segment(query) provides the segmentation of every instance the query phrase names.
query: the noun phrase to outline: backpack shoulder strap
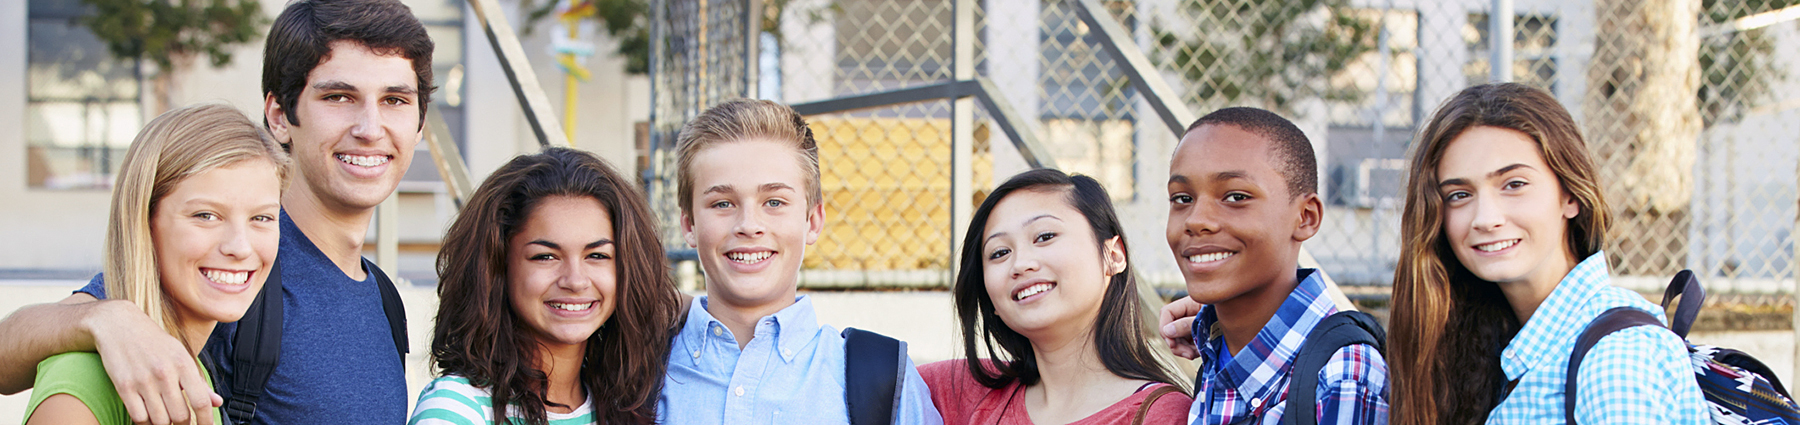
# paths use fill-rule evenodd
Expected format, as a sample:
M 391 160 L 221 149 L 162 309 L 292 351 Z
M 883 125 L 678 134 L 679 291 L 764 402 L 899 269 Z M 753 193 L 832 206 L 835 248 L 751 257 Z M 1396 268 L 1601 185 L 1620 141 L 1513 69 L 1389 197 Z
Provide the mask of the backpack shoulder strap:
M 1178 391 L 1178 388 L 1173 385 L 1163 385 L 1156 388 L 1150 393 L 1140 405 L 1134 416 L 1132 425 L 1142 425 L 1150 411 L 1154 403 L 1161 397 L 1169 393 Z
M 405 356 L 409 351 L 409 344 L 407 332 L 406 317 L 404 307 L 396 286 L 384 271 L 367 259 L 363 259 L 363 263 L 367 272 L 375 278 L 380 292 L 382 307 L 388 321 L 392 338 L 403 365 L 405 361 Z
M 1631 307 L 1615 307 L 1604 312 L 1594 319 L 1579 336 L 1573 349 L 1566 372 L 1564 401 L 1566 424 L 1576 425 L 1575 411 L 1578 389 L 1578 372 L 1582 361 L 1588 351 L 1604 337 L 1616 331 L 1639 326 L 1651 326 L 1662 327 L 1661 322 L 1647 312 Z
M 903 353 L 900 341 L 883 335 L 854 328 L 845 328 L 842 333 L 845 338 L 845 372 L 846 382 L 845 401 L 851 424 L 860 425 L 892 424 L 894 411 L 904 381 L 899 377 L 904 373 L 900 359 Z
M 1316 423 L 1316 403 L 1319 372 L 1341 348 L 1359 344 L 1368 345 L 1379 351 L 1384 351 L 1385 332 L 1373 316 L 1360 311 L 1340 311 L 1323 319 L 1311 330 L 1296 357 L 1291 375 L 1283 423 L 1295 425 L 1312 425 Z
M 270 270 L 263 287 L 236 326 L 236 333 L 232 340 L 232 349 L 229 358 L 221 360 L 231 363 L 233 372 L 229 381 L 215 381 L 220 384 L 231 386 L 230 397 L 221 408 L 230 423 L 249 423 L 255 415 L 260 398 L 264 395 L 267 382 L 279 361 L 284 317 L 281 259 L 277 258 Z

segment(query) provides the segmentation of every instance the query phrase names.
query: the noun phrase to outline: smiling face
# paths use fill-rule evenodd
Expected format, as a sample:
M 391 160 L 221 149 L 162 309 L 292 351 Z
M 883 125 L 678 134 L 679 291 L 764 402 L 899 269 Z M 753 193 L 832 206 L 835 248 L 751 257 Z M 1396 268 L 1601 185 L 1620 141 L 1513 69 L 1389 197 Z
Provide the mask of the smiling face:
M 1203 125 L 1184 136 L 1172 158 L 1168 188 L 1170 208 L 1166 237 L 1186 283 L 1191 298 L 1203 304 L 1226 304 L 1235 299 L 1280 289 L 1274 283 L 1294 279 L 1300 244 L 1317 232 L 1322 208 L 1315 193 L 1291 197 L 1284 177 L 1278 172 L 1268 140 L 1232 125 Z
M 197 173 L 180 182 L 155 205 L 150 227 L 161 285 L 178 318 L 184 322 L 235 322 L 243 315 L 266 280 L 278 251 L 281 184 L 274 164 L 255 158 Z
M 609 213 L 597 199 L 585 196 L 553 196 L 536 201 L 520 230 L 508 241 L 507 268 L 508 298 L 517 317 L 539 335 L 540 342 L 548 346 L 585 346 L 586 341 L 609 319 L 616 307 L 617 271 L 615 234 Z
M 314 199 L 325 208 L 339 210 L 368 210 L 391 195 L 408 167 L 421 134 L 417 78 L 408 59 L 398 54 L 381 54 L 351 40 L 331 43 L 331 51 L 308 75 L 306 85 L 292 106 L 298 122 L 290 122 L 272 94 L 265 98 L 265 116 L 271 124 L 270 131 L 280 143 L 289 144 L 297 176 L 292 187 L 305 198 Z
M 1544 160 L 1537 143 L 1525 134 L 1509 129 L 1481 126 L 1468 129 L 1448 144 L 1438 165 L 1439 195 L 1443 197 L 1445 233 L 1457 260 L 1477 278 L 1507 286 L 1522 282 L 1538 293 L 1548 294 L 1577 261 L 1566 243 L 1569 221 L 1581 212 L 1577 202 L 1569 196 Z
M 806 203 L 807 175 L 801 168 L 799 155 L 791 144 L 758 139 L 716 143 L 696 154 L 690 171 L 694 181 L 693 210 L 683 218 L 684 237 L 689 246 L 697 248 L 701 265 L 704 269 L 709 299 L 735 306 L 783 306 L 794 301 L 800 269 L 806 246 L 815 243 L 823 227 L 823 206 Z
M 985 237 L 982 248 L 984 286 L 998 316 L 1014 331 L 1033 339 L 1048 330 L 1084 329 L 1095 324 L 1110 277 L 1125 269 L 1125 254 L 1119 238 L 1113 237 L 1102 248 L 1084 216 L 1069 203 L 1066 190 L 1027 189 L 1011 193 L 995 205 L 982 232 Z

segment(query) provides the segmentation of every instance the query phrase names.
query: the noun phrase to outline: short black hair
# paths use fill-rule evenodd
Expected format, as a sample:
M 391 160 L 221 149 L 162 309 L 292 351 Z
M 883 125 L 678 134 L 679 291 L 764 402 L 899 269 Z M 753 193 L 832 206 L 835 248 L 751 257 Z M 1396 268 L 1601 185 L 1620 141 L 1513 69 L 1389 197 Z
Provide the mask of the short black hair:
M 418 103 L 421 126 L 434 90 L 432 60 L 435 46 L 422 23 L 398 0 L 299 0 L 287 6 L 272 25 L 265 42 L 262 87 L 265 96 L 273 95 L 290 122 L 300 125 L 294 107 L 310 73 L 331 53 L 330 43 L 341 40 L 356 42 L 380 54 L 397 54 L 410 61 L 417 78 Z
M 1290 197 L 1317 193 L 1317 162 L 1312 145 L 1306 135 L 1291 121 L 1273 112 L 1253 107 L 1231 107 L 1217 110 L 1198 119 L 1185 130 L 1184 136 L 1205 125 L 1232 125 L 1242 130 L 1265 138 L 1269 143 L 1269 149 L 1273 153 L 1277 171 L 1285 178 Z

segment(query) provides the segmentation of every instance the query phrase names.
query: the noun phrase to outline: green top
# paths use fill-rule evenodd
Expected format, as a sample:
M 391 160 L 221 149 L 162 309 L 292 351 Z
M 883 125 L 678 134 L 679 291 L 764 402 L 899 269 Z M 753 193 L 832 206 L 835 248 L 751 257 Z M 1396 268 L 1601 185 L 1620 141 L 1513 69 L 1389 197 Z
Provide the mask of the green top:
M 69 394 L 82 401 L 94 415 L 99 424 L 131 425 L 131 420 L 115 388 L 106 373 L 100 356 L 92 352 L 72 352 L 52 356 L 39 363 L 35 380 L 25 419 L 29 420 L 31 414 L 42 401 L 55 394 Z M 213 423 L 218 424 L 224 423 L 218 409 L 212 408 Z M 201 375 L 207 379 L 209 387 L 213 384 L 205 365 L 200 365 Z

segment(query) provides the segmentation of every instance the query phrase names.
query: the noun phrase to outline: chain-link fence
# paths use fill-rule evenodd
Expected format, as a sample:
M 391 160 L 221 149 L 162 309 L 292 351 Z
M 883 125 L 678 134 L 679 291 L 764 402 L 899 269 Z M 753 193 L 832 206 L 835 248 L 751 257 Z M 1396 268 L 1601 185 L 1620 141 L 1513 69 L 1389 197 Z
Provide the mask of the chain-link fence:
M 655 3 L 653 165 L 646 175 L 653 202 L 671 226 L 676 220 L 672 142 L 680 124 L 710 104 L 744 95 L 798 105 L 955 81 L 956 43 L 970 43 L 975 78 L 986 78 L 1063 170 L 1092 175 L 1108 187 L 1125 221 L 1135 266 L 1153 284 L 1178 288 L 1181 280 L 1164 242 L 1167 160 L 1176 139 L 1132 77 L 1127 62 L 1102 48 L 1109 42 L 1143 53 L 1152 68 L 1142 73 L 1164 80 L 1195 114 L 1237 104 L 1272 109 L 1294 120 L 1315 142 L 1326 209 L 1324 229 L 1304 246 L 1342 285 L 1380 288 L 1390 283 L 1396 258 L 1405 156 L 1415 134 L 1440 102 L 1466 86 L 1504 78 L 1548 89 L 1575 115 L 1598 159 L 1619 223 L 1607 249 L 1621 284 L 1650 290 L 1679 268 L 1695 269 L 1715 292 L 1772 293 L 1792 291 L 1800 135 L 1800 83 L 1789 76 L 1800 59 L 1800 0 L 1512 0 L 1510 11 L 1495 12 L 1492 1 L 1346 0 L 1154 0 L 1093 2 L 1126 32 L 1115 39 L 1080 17 L 1083 0 L 894 1 L 890 0 L 671 0 Z M 807 257 L 804 284 L 838 286 L 943 285 L 949 276 L 954 210 L 971 208 L 993 184 L 1027 168 L 1011 139 L 995 129 L 995 111 L 976 110 L 976 126 L 954 129 L 955 102 L 941 98 L 811 116 L 821 148 L 828 231 Z M 975 154 L 969 165 L 971 199 L 955 199 L 951 140 L 964 130 Z M 957 5 L 972 7 L 973 34 L 956 32 Z M 1510 21 L 1509 44 L 1495 43 L 1492 28 Z

